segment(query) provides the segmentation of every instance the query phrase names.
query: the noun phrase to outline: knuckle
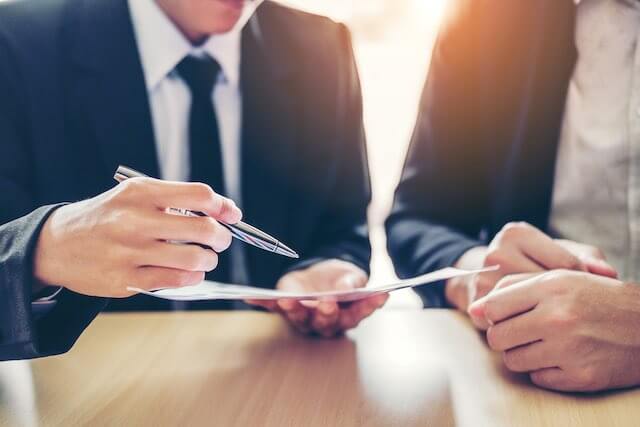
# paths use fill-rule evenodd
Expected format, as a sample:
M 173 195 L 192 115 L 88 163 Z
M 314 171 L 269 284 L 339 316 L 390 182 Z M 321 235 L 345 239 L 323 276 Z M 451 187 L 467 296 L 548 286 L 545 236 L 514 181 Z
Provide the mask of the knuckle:
M 495 288 L 498 289 L 503 289 L 508 287 L 515 283 L 517 283 L 517 279 L 515 276 L 511 275 L 510 276 L 506 276 L 501 279 L 496 285 Z
M 568 253 L 564 256 L 558 260 L 557 268 L 561 270 L 575 270 L 580 268 L 581 263 L 578 257 L 572 254 Z
M 476 297 L 479 298 L 486 295 L 493 290 L 495 286 L 495 282 L 489 278 L 485 276 L 480 275 L 472 282 L 475 289 Z
M 209 217 L 202 217 L 197 219 L 198 233 L 205 236 L 214 236 L 219 226 L 215 220 Z
M 560 309 L 552 316 L 550 324 L 552 328 L 563 330 L 571 329 L 577 325 L 579 321 L 578 316 L 574 314 L 572 310 L 568 309 Z
M 207 258 L 207 262 L 206 267 L 207 265 L 206 271 L 212 271 L 216 269 L 219 263 L 219 255 L 212 251 L 208 251 Z
M 575 287 L 566 285 L 569 283 L 573 283 L 579 274 L 574 271 L 563 269 L 555 270 L 544 273 L 540 278 L 540 284 L 546 288 L 551 294 L 558 296 L 564 295 L 570 292 Z
M 136 221 L 131 213 L 123 210 L 118 210 L 117 212 L 113 212 L 107 224 L 109 234 L 116 236 L 123 237 L 128 241 L 130 241 L 132 236 L 136 236 L 140 231 L 138 225 L 138 221 Z
M 500 344 L 501 340 L 499 330 L 495 327 L 490 327 L 487 331 L 486 335 L 487 339 L 487 342 L 490 348 L 495 351 L 499 351 L 500 349 Z
M 181 264 L 182 268 L 188 271 L 203 271 L 203 264 L 202 257 L 203 259 L 202 249 L 194 245 L 189 245 L 186 249 L 186 255 L 184 259 Z
M 588 245 L 584 245 L 584 248 L 582 252 L 587 256 L 593 258 L 597 259 L 604 260 L 606 259 L 606 255 L 604 253 L 599 247 Z
M 168 283 L 169 281 L 168 286 L 179 288 L 177 287 L 189 286 L 194 285 L 198 283 L 198 277 L 204 277 L 204 272 L 180 271 L 176 271 L 167 279 Z
M 503 353 L 503 363 L 509 370 L 513 372 L 517 372 L 521 371 L 521 364 L 519 354 L 517 351 L 507 351 Z
M 576 374 L 575 379 L 575 383 L 577 387 L 584 391 L 588 391 L 595 390 L 599 388 L 599 378 L 597 370 L 594 367 L 588 366 L 580 369 Z
M 137 264 L 144 264 L 145 258 L 145 253 L 135 249 L 121 245 L 109 245 L 104 251 L 102 255 L 105 259 L 108 259 L 117 264 L 118 266 L 133 267 Z
M 179 287 L 188 286 L 194 285 L 199 283 L 203 280 L 205 275 L 204 272 L 180 272 L 176 278 L 176 282 L 175 285 Z
M 524 222 L 510 222 L 504 226 L 501 232 L 504 238 L 508 239 L 519 238 L 530 230 L 530 226 Z
M 141 273 L 137 274 L 132 273 L 130 276 L 129 283 L 134 284 L 138 287 L 146 290 L 150 289 L 158 284 L 154 275 L 148 273 L 141 269 Z
M 194 183 L 193 186 L 194 197 L 196 197 L 201 200 L 210 200 L 215 197 L 215 193 L 212 188 L 208 185 L 203 183 Z
M 604 253 L 600 248 L 594 247 L 593 246 L 592 252 L 592 256 L 596 258 L 604 260 L 606 257 Z
M 196 245 L 184 243 L 177 244 L 176 253 L 176 263 L 175 268 L 187 271 L 197 271 L 202 269 L 201 264 L 202 255 L 200 253 L 201 249 Z
M 506 263 L 509 258 L 509 254 L 505 250 L 501 249 L 494 249 L 489 251 L 485 257 L 485 266 L 502 265 Z
M 184 286 L 184 285 L 188 280 L 190 272 L 182 271 L 177 271 L 167 274 L 167 282 L 165 286 L 176 287 Z
M 216 231 L 214 232 L 212 242 L 213 242 L 212 246 L 216 252 L 222 252 L 228 249 L 232 243 L 232 235 L 230 231 L 223 227 L 218 224 L 216 226 Z
M 530 374 L 530 378 L 533 383 L 539 386 L 544 388 L 548 388 L 552 389 L 560 387 L 560 383 L 558 381 L 554 380 L 547 375 L 544 371 L 539 372 L 534 372 Z
M 556 285 L 563 280 L 570 270 L 563 269 L 558 269 L 550 271 L 544 272 L 540 277 L 540 283 L 545 285 L 554 289 L 562 287 Z
M 121 194 L 127 197 L 138 197 L 146 191 L 146 182 L 144 178 L 133 178 L 125 181 L 121 183 Z
M 219 215 L 222 213 L 224 206 L 224 198 L 215 192 L 213 188 L 206 184 L 200 183 L 196 183 L 194 189 L 194 193 L 195 197 L 203 203 L 207 203 L 212 206 L 212 210 L 215 215 Z
M 496 318 L 497 312 L 497 306 L 495 302 L 489 297 L 487 301 L 485 303 L 485 318 L 489 321 L 493 322 Z
M 225 197 L 220 197 L 220 214 L 223 215 L 230 213 L 232 209 L 232 205 L 231 200 Z
M 224 229 L 220 231 L 221 246 L 221 250 L 225 250 L 229 248 L 231 246 L 232 242 L 232 235 L 228 230 Z

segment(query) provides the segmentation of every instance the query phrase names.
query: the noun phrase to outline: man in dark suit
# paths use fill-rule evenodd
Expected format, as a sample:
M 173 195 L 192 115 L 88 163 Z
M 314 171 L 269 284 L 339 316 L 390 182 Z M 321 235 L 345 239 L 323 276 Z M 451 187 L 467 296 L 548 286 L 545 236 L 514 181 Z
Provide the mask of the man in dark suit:
M 421 111 L 392 213 L 387 222 L 389 248 L 399 276 L 411 276 L 452 265 L 469 268 L 499 265 L 498 271 L 421 290 L 425 303 L 468 310 L 476 326 L 486 330 L 490 347 L 503 352 L 508 369 L 529 373 L 536 385 L 561 390 L 595 390 L 640 384 L 640 373 L 635 362 L 640 353 L 640 287 L 629 283 L 640 283 L 638 242 L 639 201 L 638 96 L 639 51 L 640 3 L 623 0 L 539 0 L 523 2 L 493 2 L 486 0 L 454 0 L 438 39 L 421 104 Z
M 0 286 L 0 359 L 38 357 L 67 351 L 96 314 L 107 306 L 109 297 L 130 297 L 126 287 L 175 287 L 196 283 L 204 278 L 288 289 L 356 287 L 365 285 L 370 254 L 365 213 L 370 197 L 359 86 L 348 32 L 344 26 L 272 3 L 237 0 L 49 0 L 11 2 L 0 6 Z M 284 303 L 273 306 L 301 330 L 330 336 L 352 327 L 385 302 L 378 297 L 345 308 L 329 302 L 313 307 Z M 243 214 L 250 222 L 282 239 L 301 253 L 301 259 L 294 261 L 236 244 L 227 252 L 232 236 L 215 221 L 237 222 Z M 138 296 L 110 300 L 112 310 L 171 309 L 166 303 Z M 125 164 L 164 181 L 136 178 L 114 187 L 112 177 L 117 164 Z M 205 211 L 211 218 L 189 218 L 166 214 L 168 206 Z M 213 248 L 171 243 L 176 241 L 194 242 Z

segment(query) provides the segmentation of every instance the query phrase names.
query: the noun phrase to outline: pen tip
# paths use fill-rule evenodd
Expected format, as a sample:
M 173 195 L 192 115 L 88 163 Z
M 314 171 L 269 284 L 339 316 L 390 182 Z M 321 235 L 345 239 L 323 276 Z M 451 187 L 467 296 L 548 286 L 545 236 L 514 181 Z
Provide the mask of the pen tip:
M 281 254 L 291 258 L 298 259 L 300 258 L 298 254 L 298 253 L 282 243 L 283 242 L 278 242 L 278 248 L 277 252 Z

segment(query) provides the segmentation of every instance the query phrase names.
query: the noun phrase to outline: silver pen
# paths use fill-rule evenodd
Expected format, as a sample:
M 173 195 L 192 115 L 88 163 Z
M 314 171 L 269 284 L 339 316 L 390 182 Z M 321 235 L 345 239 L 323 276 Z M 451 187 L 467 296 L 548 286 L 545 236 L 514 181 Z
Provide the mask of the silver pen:
M 217 221 L 231 232 L 232 236 L 246 243 L 266 251 L 292 258 L 299 258 L 299 255 L 294 251 L 275 238 L 257 228 L 243 222 L 239 222 L 235 224 L 229 224 L 219 221 Z M 148 176 L 126 166 L 119 166 L 114 176 L 115 181 L 122 182 L 130 178 L 141 177 L 148 177 Z M 208 216 L 202 212 L 170 207 L 168 211 L 187 216 Z

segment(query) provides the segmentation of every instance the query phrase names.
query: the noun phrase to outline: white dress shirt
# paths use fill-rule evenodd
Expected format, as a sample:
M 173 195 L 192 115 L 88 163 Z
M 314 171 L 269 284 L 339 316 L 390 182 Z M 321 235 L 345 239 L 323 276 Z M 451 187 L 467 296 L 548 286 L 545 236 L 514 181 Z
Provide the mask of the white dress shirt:
M 576 42 L 579 57 L 570 83 L 558 155 L 555 184 L 550 223 L 552 231 L 557 236 L 587 243 L 601 248 L 624 280 L 640 281 L 640 3 L 636 0 L 582 0 L 578 5 L 577 15 Z
M 226 195 L 242 207 L 241 180 L 241 153 L 242 97 L 240 81 L 241 48 L 242 30 L 258 7 L 259 1 L 247 2 L 241 18 L 232 30 L 226 33 L 209 37 L 202 45 L 194 47 L 159 7 L 154 0 L 128 0 L 129 7 L 144 74 L 149 100 L 157 153 L 162 179 L 176 181 L 186 181 L 190 178 L 189 115 L 191 103 L 191 92 L 174 68 L 188 55 L 208 55 L 219 63 L 221 70 L 212 94 L 219 130 L 226 190 Z M 237 283 L 246 283 L 243 254 L 240 245 L 234 244 L 231 250 L 231 279 Z

